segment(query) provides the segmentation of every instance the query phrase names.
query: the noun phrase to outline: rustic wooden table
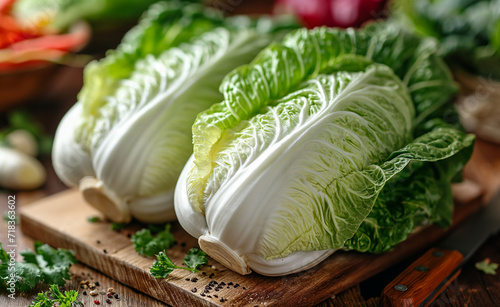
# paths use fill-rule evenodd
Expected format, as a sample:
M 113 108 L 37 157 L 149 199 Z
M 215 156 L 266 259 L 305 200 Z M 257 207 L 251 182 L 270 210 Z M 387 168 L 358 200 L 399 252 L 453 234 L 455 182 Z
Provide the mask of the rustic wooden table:
M 500 233 L 488 240 L 465 266 L 460 276 L 433 304 L 440 306 L 500 306 L 500 275 L 487 275 L 475 269 L 474 263 L 489 257 L 493 262 L 500 263 Z M 82 68 L 61 67 L 51 81 L 49 86 L 42 96 L 25 107 L 43 126 L 48 134 L 53 134 L 62 116 L 76 100 L 76 95 L 82 86 Z M 406 259 L 396 266 L 377 275 L 356 286 L 325 301 L 319 306 L 378 306 L 380 302 L 379 296 L 384 286 L 410 263 L 414 259 Z M 500 146 L 477 139 L 474 155 L 471 161 L 467 166 L 465 172 L 477 174 L 472 179 L 480 184 L 484 192 L 484 201 L 490 198 L 496 190 L 500 189 Z M 121 306 L 164 306 L 166 305 L 131 288 L 117 282 L 82 264 L 72 265 L 73 280 L 65 286 L 69 289 L 77 289 L 82 278 L 91 279 L 100 283 L 104 288 L 112 286 L 121 297 L 120 301 L 114 300 L 112 305 Z M 66 189 L 64 185 L 56 176 L 51 165 L 50 157 L 44 157 L 43 161 L 48 173 L 48 181 L 41 189 L 27 192 L 5 191 L 0 191 L 0 214 L 7 210 L 7 195 L 17 194 L 18 206 L 28 206 L 33 201 Z M 0 306 L 27 306 L 36 292 L 18 296 L 15 300 L 8 299 L 5 295 L 0 295 Z M 33 247 L 33 241 L 19 230 L 17 234 L 18 252 Z M 258 13 L 269 11 L 269 6 L 262 4 L 256 8 L 245 6 L 245 2 L 234 11 Z M 6 243 L 6 223 L 2 220 L 0 224 L 0 241 Z M 79 299 L 87 306 L 94 306 L 94 298 L 80 294 Z M 5 124 L 5 114 L 0 114 L 0 127 Z M 102 298 L 100 304 L 107 305 Z

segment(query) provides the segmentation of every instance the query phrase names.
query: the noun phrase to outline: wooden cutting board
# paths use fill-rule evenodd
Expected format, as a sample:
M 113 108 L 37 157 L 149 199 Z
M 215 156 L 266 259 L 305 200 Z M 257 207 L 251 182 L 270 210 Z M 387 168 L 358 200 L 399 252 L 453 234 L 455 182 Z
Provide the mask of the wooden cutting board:
M 150 276 L 149 269 L 153 262 L 153 258 L 146 258 L 137 254 L 129 238 L 132 233 L 145 225 L 133 224 L 119 232 L 111 230 L 109 222 L 90 223 L 86 218 L 100 215 L 96 210 L 86 204 L 78 191 L 70 190 L 45 198 L 22 209 L 20 213 L 22 230 L 27 235 L 56 247 L 60 247 L 74 250 L 78 260 L 129 286 L 171 305 L 180 306 L 307 306 L 314 305 L 376 274 L 409 256 L 426 248 L 445 234 L 442 229 L 432 226 L 423 229 L 396 247 L 393 251 L 378 255 L 365 254 L 354 252 L 337 252 L 317 266 L 304 272 L 281 277 L 267 277 L 254 273 L 244 276 L 238 275 L 211 259 L 197 274 L 182 270 L 176 270 L 166 279 L 157 279 Z M 461 188 L 462 194 L 456 202 L 454 226 L 477 210 L 481 204 L 479 192 L 473 188 L 469 191 L 465 188 Z M 191 247 L 197 247 L 197 240 L 188 235 L 177 223 L 172 223 L 172 231 L 178 244 L 167 251 L 167 255 L 178 265 L 182 264 L 183 257 Z M 218 283 L 205 293 L 206 286 L 213 281 Z M 223 282 L 225 286 L 214 289 Z

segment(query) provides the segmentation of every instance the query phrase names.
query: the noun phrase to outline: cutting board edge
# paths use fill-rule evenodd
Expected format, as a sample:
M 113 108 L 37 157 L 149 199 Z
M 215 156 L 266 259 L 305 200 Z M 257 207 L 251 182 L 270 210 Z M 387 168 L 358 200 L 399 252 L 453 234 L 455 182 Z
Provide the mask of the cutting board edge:
M 57 235 L 58 231 L 55 229 L 46 227 L 48 231 L 44 233 L 36 230 L 36 226 L 41 224 L 27 215 L 22 208 L 20 215 L 21 228 L 24 233 L 34 239 L 39 240 L 52 246 L 60 248 L 70 249 L 74 251 L 77 260 L 124 284 L 142 292 L 154 298 L 171 305 L 176 306 L 186 306 L 185 304 L 196 307 L 200 306 L 207 307 L 222 306 L 213 302 L 204 300 L 196 296 L 193 296 L 184 289 L 173 284 L 159 280 L 153 277 L 147 272 L 137 267 L 129 267 L 135 274 L 126 274 L 131 277 L 125 279 L 121 278 L 114 269 L 108 269 L 115 265 L 109 260 L 113 259 L 125 266 L 127 265 L 124 261 L 111 255 L 104 254 L 100 250 L 102 262 L 98 260 L 93 256 L 92 247 L 86 247 L 84 243 L 78 244 L 72 237 L 65 236 L 59 240 Z M 152 283 L 151 285 L 140 289 L 134 285 L 132 281 L 133 277 L 137 277 L 137 273 L 143 276 L 145 280 Z M 191 299 L 187 302 L 178 302 L 170 296 L 181 297 L 188 295 Z M 196 304 L 192 305 L 194 297 Z M 160 289 L 160 291 L 152 291 L 156 289 Z M 109 263 L 114 265 L 105 265 Z

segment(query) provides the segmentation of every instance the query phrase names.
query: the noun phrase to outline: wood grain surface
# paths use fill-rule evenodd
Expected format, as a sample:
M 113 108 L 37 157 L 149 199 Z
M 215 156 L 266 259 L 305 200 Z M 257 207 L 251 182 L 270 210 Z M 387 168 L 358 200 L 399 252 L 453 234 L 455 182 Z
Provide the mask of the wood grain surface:
M 432 226 L 423 229 L 401 244 L 393 251 L 379 255 L 365 254 L 353 252 L 337 252 L 319 265 L 307 271 L 282 277 L 267 277 L 254 273 L 243 276 L 233 272 L 213 260 L 198 273 L 176 270 L 166 279 L 162 280 L 152 277 L 148 271 L 154 260 L 137 254 L 129 238 L 142 225 L 134 224 L 119 232 L 111 230 L 110 224 L 101 217 L 101 222 L 93 223 L 88 222 L 87 217 L 99 216 L 99 212 L 86 204 L 78 190 L 69 190 L 43 199 L 20 211 L 22 231 L 29 236 L 55 246 L 74 250 L 78 260 L 119 281 L 166 303 L 176 306 L 268 306 L 288 305 L 312 306 L 374 275 L 429 245 L 445 234 L 442 229 Z M 191 247 L 198 247 L 196 239 L 188 235 L 177 223 L 172 223 L 172 232 L 179 243 L 165 253 L 177 264 L 181 264 L 184 256 Z M 454 219 L 456 225 L 477 209 L 482 204 L 477 197 L 471 201 L 457 204 Z M 225 283 L 225 287 L 204 291 L 210 282 Z

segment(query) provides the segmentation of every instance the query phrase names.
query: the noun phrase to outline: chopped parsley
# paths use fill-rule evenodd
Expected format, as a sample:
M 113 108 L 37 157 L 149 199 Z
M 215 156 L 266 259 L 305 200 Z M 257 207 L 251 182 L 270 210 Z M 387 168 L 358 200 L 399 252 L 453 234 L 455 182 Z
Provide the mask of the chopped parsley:
M 76 301 L 78 294 L 78 292 L 74 290 L 65 291 L 62 293 L 57 285 L 51 285 L 49 291 L 45 292 L 38 293 L 35 299 L 29 307 L 50 307 L 54 306 L 67 307 L 71 307 L 72 303 Z M 82 305 L 81 303 L 78 305 Z
M 208 260 L 206 256 L 206 253 L 201 250 L 196 248 L 192 248 L 184 258 L 184 263 L 187 267 L 178 266 L 173 263 L 170 259 L 164 252 L 160 252 L 157 256 L 157 258 L 150 269 L 152 275 L 157 278 L 165 278 L 175 269 L 181 269 L 188 270 L 192 272 L 197 272 L 202 265 L 208 263 Z
M 35 252 L 28 250 L 20 253 L 25 260 L 21 262 L 15 262 L 15 272 L 16 278 L 14 287 L 20 291 L 26 291 L 34 288 L 39 284 L 55 285 L 62 286 L 70 279 L 69 267 L 76 262 L 73 251 L 62 249 L 54 249 L 48 245 L 40 242 L 36 242 L 34 248 Z M 6 290 L 12 279 L 11 274 L 13 269 L 9 266 L 10 254 L 2 248 L 0 242 L 0 290 Z
M 148 256 L 152 256 L 171 247 L 174 243 L 174 237 L 170 231 L 171 224 L 167 224 L 162 231 L 161 231 L 154 237 L 150 229 L 143 229 L 138 231 L 132 236 L 131 240 L 134 245 L 136 251 L 141 255 Z
M 96 223 L 100 221 L 100 218 L 97 216 L 89 216 L 87 219 L 88 222 L 92 223 Z
M 484 272 L 484 273 L 492 275 L 496 275 L 496 271 L 498 267 L 498 264 L 496 263 L 491 263 L 491 261 L 488 257 L 481 262 L 476 263 L 475 265 L 476 269 L 477 269 Z
M 125 228 L 126 224 L 120 223 L 112 223 L 110 227 L 111 229 L 111 230 L 115 231 L 119 231 Z

